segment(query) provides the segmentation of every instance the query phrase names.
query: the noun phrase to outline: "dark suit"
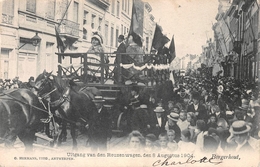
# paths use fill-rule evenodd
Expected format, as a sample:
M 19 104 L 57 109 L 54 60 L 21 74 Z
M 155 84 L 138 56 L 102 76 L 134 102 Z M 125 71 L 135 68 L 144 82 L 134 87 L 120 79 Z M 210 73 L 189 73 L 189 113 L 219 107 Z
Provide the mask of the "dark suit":
M 121 42 L 119 46 L 115 52 L 113 52 L 117 54 L 116 55 L 115 63 L 118 64 L 122 63 L 123 64 L 129 64 L 131 61 L 128 55 L 124 54 L 120 54 L 122 53 L 126 53 L 126 46 L 124 42 Z M 121 74 L 126 77 L 128 77 L 129 73 L 127 69 L 121 68 Z M 116 67 L 114 71 L 115 75 L 115 78 L 118 82 L 119 78 L 119 74 L 118 67 Z M 124 82 L 124 78 L 122 78 L 122 82 Z
M 176 124 L 172 125 L 174 126 L 169 126 L 169 129 L 171 129 L 175 131 L 175 139 L 174 140 L 178 143 L 180 141 L 181 137 L 181 131 L 178 125 Z
M 149 117 L 147 109 L 141 108 L 137 108 L 134 112 L 132 119 L 132 130 L 137 130 L 141 132 L 141 133 L 145 135 L 146 133 L 147 135 L 147 125 L 149 125 Z
M 159 134 L 162 134 L 160 133 L 165 132 L 165 127 L 167 120 L 167 118 L 165 114 L 163 112 L 162 115 L 161 119 L 162 123 L 161 121 L 161 126 L 159 126 L 158 120 L 155 112 L 153 112 L 152 114 L 151 112 L 150 123 L 151 129 L 151 133 L 155 134 L 158 138 Z
M 206 124 L 208 119 L 207 111 L 204 105 L 200 104 L 198 104 L 198 109 L 196 110 L 195 111 L 194 104 L 192 104 L 188 106 L 187 111 L 188 112 L 194 112 L 192 113 L 198 112 L 199 114 L 197 116 L 197 120 L 200 119 L 205 121 Z
M 92 150 L 95 151 L 99 148 L 101 150 L 105 151 L 107 148 L 107 138 L 111 138 L 112 137 L 111 124 L 112 124 L 109 112 L 107 110 L 105 107 L 102 107 L 100 113 L 94 113 L 93 119 L 92 120 L 90 124 L 90 145 Z

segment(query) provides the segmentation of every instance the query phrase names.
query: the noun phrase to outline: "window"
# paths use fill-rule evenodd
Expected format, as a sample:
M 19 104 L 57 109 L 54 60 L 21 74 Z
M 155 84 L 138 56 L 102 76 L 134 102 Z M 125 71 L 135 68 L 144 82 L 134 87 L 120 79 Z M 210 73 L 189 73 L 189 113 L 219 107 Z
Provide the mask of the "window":
M 54 20 L 55 14 L 55 0 L 49 0 L 47 4 L 48 8 L 47 9 L 46 16 L 49 20 L 50 19 Z
M 117 1 L 117 11 L 116 16 L 119 17 L 120 7 L 120 3 L 121 2 Z
M 105 41 L 105 45 L 108 45 L 108 24 L 105 24 L 105 32 L 106 36 Z
M 26 11 L 33 12 L 31 13 L 36 13 L 36 0 L 27 0 L 26 3 Z
M 112 9 L 111 13 L 114 14 L 115 14 L 115 0 L 112 0 Z
M 148 51 L 149 41 L 149 37 L 146 37 L 146 51 Z
M 125 0 L 122 0 L 122 10 L 124 10 L 124 8 Z
M 91 24 L 91 28 L 94 29 L 95 29 L 95 21 L 96 15 L 93 15 L 92 13 Z
M 0 78 L 7 79 L 9 78 L 9 71 L 8 73 L 9 69 L 9 51 L 11 50 L 5 49 L 1 49 L 1 55 L 0 59 L 1 63 L 0 70 L 1 68 Z
M 102 18 L 99 18 L 99 25 L 98 30 L 101 31 L 102 31 Z
M 128 0 L 126 0 L 124 10 L 126 13 L 127 9 Z
M 74 2 L 73 11 L 73 18 L 74 22 L 78 23 L 78 5 L 80 5 L 76 2 Z
M 46 68 L 45 66 L 46 71 L 51 71 L 53 70 L 52 66 L 53 68 L 53 61 L 52 56 L 54 43 L 52 43 L 46 42 Z
M 38 47 L 33 46 L 31 41 L 29 40 L 31 39 L 23 38 L 21 36 L 20 41 L 20 46 L 18 47 L 21 47 L 20 50 L 37 51 L 36 48 Z
M 124 35 L 123 28 L 123 24 L 121 24 L 121 34 Z
M 83 23 L 83 25 L 87 24 L 87 20 L 88 14 L 89 12 L 84 10 Z
M 129 7 L 130 3 L 129 0 L 127 0 L 127 4 L 128 2 L 127 7 L 127 12 L 129 15 Z
M 113 46 L 113 41 L 114 33 L 114 29 L 115 28 L 111 27 L 111 40 L 110 38 L 111 42 L 110 40 L 110 46 Z
M 83 31 L 83 39 L 86 39 L 87 41 L 87 30 L 86 27 L 88 26 L 86 26 L 88 22 L 87 19 L 88 21 L 88 14 L 89 12 L 85 10 L 84 9 L 83 22 L 83 28 L 84 26 Z
M 9 24 L 13 24 L 14 8 L 14 0 L 3 0 L 2 9 L 2 22 L 5 23 Z
M 126 34 L 126 27 L 124 27 L 124 34 Z
M 119 31 L 120 30 L 116 29 L 116 36 L 115 40 L 116 38 L 116 42 L 115 46 L 118 47 L 118 41 Z

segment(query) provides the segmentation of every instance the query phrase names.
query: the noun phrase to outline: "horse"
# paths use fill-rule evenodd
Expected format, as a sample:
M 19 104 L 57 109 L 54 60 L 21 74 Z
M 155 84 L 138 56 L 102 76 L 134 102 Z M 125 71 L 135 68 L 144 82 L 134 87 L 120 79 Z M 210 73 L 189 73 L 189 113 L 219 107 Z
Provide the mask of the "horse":
M 52 75 L 52 74 L 45 71 L 37 77 L 35 81 L 35 87 L 39 97 L 43 97 L 43 99 L 49 98 L 50 105 L 51 111 L 54 113 L 56 109 L 62 121 L 62 130 L 57 138 L 58 142 L 58 146 L 60 146 L 62 142 L 63 136 L 66 136 L 67 132 L 66 131 L 66 126 L 68 122 L 70 125 L 71 135 L 73 142 L 73 150 L 77 150 L 76 129 L 78 127 L 88 127 L 91 123 L 93 112 L 97 112 L 96 106 L 92 100 L 93 94 L 86 87 L 82 85 L 78 85 L 68 79 L 64 79 L 59 76 Z M 46 99 L 45 102 L 46 104 Z
M 25 148 L 25 152 L 29 152 L 32 151 L 34 139 L 35 139 L 35 133 L 42 128 L 43 123 L 40 121 L 48 116 L 44 109 L 42 105 L 39 101 L 37 96 L 32 92 L 26 89 L 12 89 L 4 91 L 0 94 L 0 143 L 5 143 L 5 147 L 12 147 L 18 135 L 20 140 L 24 143 Z

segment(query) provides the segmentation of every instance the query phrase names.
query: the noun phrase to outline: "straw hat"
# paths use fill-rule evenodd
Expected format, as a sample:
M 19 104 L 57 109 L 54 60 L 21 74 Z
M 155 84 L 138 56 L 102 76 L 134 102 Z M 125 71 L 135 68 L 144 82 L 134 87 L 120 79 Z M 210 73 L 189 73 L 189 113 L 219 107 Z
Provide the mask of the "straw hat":
M 156 107 L 154 110 L 154 112 L 159 113 L 166 111 L 161 107 Z
M 147 109 L 148 108 L 147 105 L 143 104 L 139 106 L 141 107 L 139 108 Z
M 249 132 L 251 129 L 252 128 L 248 125 L 247 124 L 245 121 L 241 120 L 233 122 L 231 127 L 230 129 L 230 133 L 237 134 L 243 134 Z
M 179 118 L 179 114 L 175 113 L 171 112 L 173 113 L 170 113 L 170 115 L 167 115 L 168 118 L 172 120 L 177 122 Z

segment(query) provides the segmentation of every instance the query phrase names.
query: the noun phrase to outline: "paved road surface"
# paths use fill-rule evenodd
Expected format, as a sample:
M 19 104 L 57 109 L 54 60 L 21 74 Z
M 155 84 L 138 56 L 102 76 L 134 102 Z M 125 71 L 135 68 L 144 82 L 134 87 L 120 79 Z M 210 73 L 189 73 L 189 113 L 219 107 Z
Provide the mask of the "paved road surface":
M 34 147 L 34 152 L 37 153 L 42 153 L 42 152 L 46 153 L 65 152 L 73 151 L 72 148 L 72 138 L 71 138 L 69 130 L 68 129 L 67 141 L 63 143 L 62 144 L 60 147 L 54 147 L 54 149 L 50 150 L 51 149 L 46 149 L 38 147 Z M 124 136 L 120 137 L 116 134 L 113 134 L 113 135 L 108 145 L 108 150 L 115 149 L 127 148 L 127 136 Z M 13 151 L 19 153 L 23 153 L 24 151 L 24 146 L 22 142 L 21 142 L 18 137 L 13 148 L 7 148 L 3 145 L 5 144 L 0 144 L 0 152 L 8 150 Z M 78 148 L 78 152 L 90 152 L 90 147 L 85 145 L 87 144 L 86 143 L 87 137 L 81 134 L 79 134 L 78 138 L 77 136 Z M 52 148 L 50 147 L 49 146 L 49 142 L 45 140 L 39 138 L 38 137 L 36 142 L 35 140 L 35 143 L 40 145 L 41 146 L 46 146 L 46 148 Z

